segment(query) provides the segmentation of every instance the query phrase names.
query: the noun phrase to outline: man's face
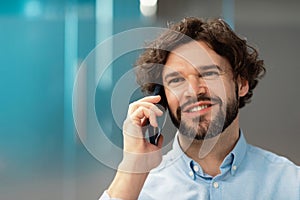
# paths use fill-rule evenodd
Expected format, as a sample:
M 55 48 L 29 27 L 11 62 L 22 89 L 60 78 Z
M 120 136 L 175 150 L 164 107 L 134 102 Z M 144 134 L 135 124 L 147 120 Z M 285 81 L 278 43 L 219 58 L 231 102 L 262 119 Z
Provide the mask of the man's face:
M 176 127 L 178 128 L 180 133 L 192 139 L 202 140 L 205 138 L 215 137 L 222 132 L 236 119 L 238 112 L 238 104 L 239 94 L 238 83 L 234 81 L 233 76 L 229 62 L 211 49 L 203 42 L 195 42 L 185 44 L 177 48 L 169 55 L 162 74 L 163 82 L 171 118 Z

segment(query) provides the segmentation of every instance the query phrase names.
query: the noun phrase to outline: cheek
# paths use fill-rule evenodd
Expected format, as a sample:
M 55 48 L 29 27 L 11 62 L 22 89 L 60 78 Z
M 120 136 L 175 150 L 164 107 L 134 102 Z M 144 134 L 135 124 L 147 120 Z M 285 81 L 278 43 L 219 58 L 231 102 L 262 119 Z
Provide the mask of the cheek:
M 207 85 L 207 91 L 213 98 L 214 96 L 219 98 L 223 101 L 226 101 L 228 95 L 229 97 L 231 92 L 231 87 L 230 83 L 223 80 L 220 80 L 216 81 L 216 80 L 213 82 L 209 82 Z

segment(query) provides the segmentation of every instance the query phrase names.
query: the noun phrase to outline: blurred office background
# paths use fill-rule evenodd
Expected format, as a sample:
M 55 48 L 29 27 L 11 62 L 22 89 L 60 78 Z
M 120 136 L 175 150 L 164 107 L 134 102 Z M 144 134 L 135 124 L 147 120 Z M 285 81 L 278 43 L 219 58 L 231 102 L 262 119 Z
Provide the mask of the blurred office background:
M 299 63 L 300 1 L 296 0 L 279 1 L 213 0 L 208 1 L 198 0 L 158 0 L 147 6 L 142 6 L 139 0 L 14 0 L 0 2 L 0 169 L 0 200 L 54 200 L 97 199 L 112 180 L 115 171 L 97 160 L 89 153 L 78 137 L 74 124 L 72 106 L 72 95 L 75 75 L 81 63 L 98 44 L 114 34 L 134 28 L 151 26 L 166 27 L 167 22 L 177 21 L 186 16 L 213 17 L 223 17 L 241 36 L 246 37 L 251 44 L 257 47 L 267 67 L 267 74 L 256 90 L 251 104 L 241 111 L 241 124 L 247 139 L 251 143 L 285 156 L 300 166 L 300 153 L 299 149 L 300 133 L 299 82 L 300 68 Z M 115 62 L 97 88 L 95 99 L 95 106 L 99 122 L 106 125 L 106 131 L 114 144 L 122 146 L 121 130 L 115 127 L 110 109 L 111 91 L 114 84 L 132 65 L 138 53 L 133 51 L 123 58 Z M 100 146 L 102 141 L 96 141 Z

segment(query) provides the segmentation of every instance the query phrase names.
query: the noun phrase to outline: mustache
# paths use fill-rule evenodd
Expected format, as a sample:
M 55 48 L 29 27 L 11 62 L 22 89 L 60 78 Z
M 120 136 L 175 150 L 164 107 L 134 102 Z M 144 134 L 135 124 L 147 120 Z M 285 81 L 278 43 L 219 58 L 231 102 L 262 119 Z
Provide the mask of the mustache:
M 211 97 L 206 95 L 198 95 L 197 98 L 193 98 L 189 99 L 177 109 L 179 109 L 179 111 L 183 110 L 188 106 L 192 104 L 196 103 L 200 101 L 210 101 L 214 103 L 220 103 L 221 105 L 222 101 L 221 99 L 216 97 L 216 98 Z
M 181 118 L 182 110 L 183 110 L 188 106 L 192 104 L 196 103 L 200 101 L 211 101 L 212 103 L 216 103 L 220 104 L 221 107 L 223 103 L 221 99 L 217 97 L 213 97 L 215 98 L 205 95 L 207 94 L 201 94 L 203 95 L 199 95 L 195 98 L 191 98 L 189 99 L 183 104 L 176 109 L 176 119 L 177 117 L 176 125 L 180 126 Z

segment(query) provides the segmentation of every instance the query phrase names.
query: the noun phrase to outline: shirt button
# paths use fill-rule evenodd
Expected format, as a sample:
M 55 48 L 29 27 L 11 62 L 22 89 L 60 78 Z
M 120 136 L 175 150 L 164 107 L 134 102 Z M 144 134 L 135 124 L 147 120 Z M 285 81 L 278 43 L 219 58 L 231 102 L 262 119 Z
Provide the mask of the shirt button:
M 218 182 L 214 182 L 213 185 L 213 187 L 217 189 L 219 186 Z
M 237 168 L 237 166 L 235 164 L 232 168 L 233 171 L 234 169 L 234 172 Z
M 190 176 L 194 176 L 194 174 L 191 170 L 189 173 Z
M 193 168 L 195 172 L 198 172 L 199 171 L 199 167 L 198 166 L 194 166 Z

